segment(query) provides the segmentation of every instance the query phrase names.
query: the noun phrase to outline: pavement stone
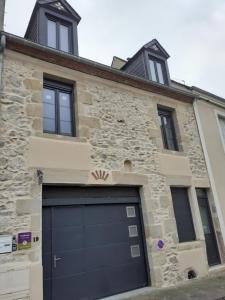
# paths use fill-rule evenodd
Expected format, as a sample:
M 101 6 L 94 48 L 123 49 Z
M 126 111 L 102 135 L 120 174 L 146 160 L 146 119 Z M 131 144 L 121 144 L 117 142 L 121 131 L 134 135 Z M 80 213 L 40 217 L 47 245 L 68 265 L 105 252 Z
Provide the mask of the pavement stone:
M 148 288 L 143 289 L 130 292 L 120 295 L 107 298 L 107 300 L 225 300 L 225 273 L 221 275 L 209 277 L 205 279 L 194 279 L 184 284 L 175 287 L 158 289 Z

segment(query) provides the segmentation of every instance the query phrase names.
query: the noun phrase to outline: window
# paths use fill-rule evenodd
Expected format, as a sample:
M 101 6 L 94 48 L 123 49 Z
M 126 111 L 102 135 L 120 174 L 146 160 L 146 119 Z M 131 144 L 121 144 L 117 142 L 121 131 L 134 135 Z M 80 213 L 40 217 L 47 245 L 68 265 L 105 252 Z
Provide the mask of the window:
M 53 19 L 48 19 L 47 22 L 47 45 L 50 47 L 55 48 L 61 50 L 65 52 L 71 52 L 71 48 L 72 48 L 70 44 L 72 40 L 71 35 L 71 26 L 61 21 L 51 20 Z
M 73 120 L 73 116 L 72 87 L 54 82 L 48 81 L 44 81 L 43 100 L 43 126 L 44 132 L 70 136 L 74 135 Z
M 220 128 L 222 139 L 223 145 L 225 145 L 225 117 L 220 115 L 218 115 L 218 117 Z
M 172 199 L 173 203 L 175 217 L 176 221 L 179 240 L 180 243 L 183 242 L 193 241 L 197 239 L 196 238 L 193 222 L 190 205 L 188 197 L 188 190 L 185 188 L 171 188 Z
M 160 125 L 162 136 L 164 148 L 170 150 L 178 151 L 178 147 L 176 137 L 174 124 L 173 119 L 173 111 L 169 109 L 161 108 L 163 107 L 158 107 L 158 112 L 160 123 Z
M 165 84 L 166 83 L 165 76 L 165 64 L 159 60 L 154 59 L 150 58 L 149 57 L 149 62 L 150 70 L 151 80 L 152 80 L 161 84 Z

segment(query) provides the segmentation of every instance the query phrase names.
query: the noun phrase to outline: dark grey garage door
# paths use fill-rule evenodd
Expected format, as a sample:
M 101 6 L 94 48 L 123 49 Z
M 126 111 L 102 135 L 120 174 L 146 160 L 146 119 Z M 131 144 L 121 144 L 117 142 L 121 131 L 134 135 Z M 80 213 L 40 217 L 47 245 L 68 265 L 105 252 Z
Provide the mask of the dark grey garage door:
M 98 188 L 44 187 L 43 194 L 43 257 L 44 279 L 44 300 L 63 300 L 67 299 L 76 300 L 97 299 L 130 290 L 143 287 L 148 284 L 140 215 L 138 191 L 134 189 L 120 188 Z

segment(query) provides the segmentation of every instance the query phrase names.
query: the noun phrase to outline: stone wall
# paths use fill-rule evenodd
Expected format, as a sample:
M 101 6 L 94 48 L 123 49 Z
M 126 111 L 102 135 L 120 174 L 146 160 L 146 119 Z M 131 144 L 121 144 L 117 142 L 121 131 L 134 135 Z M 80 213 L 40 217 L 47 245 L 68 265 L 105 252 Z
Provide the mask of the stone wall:
M 208 182 L 208 177 L 192 105 L 161 96 L 145 92 L 123 85 L 93 77 L 7 51 L 6 55 L 4 73 L 4 90 L 0 102 L 0 191 L 0 233 L 7 233 L 14 234 L 20 231 L 31 231 L 35 233 L 41 231 L 41 186 L 38 182 L 37 169 L 27 166 L 30 137 L 41 137 L 74 143 L 78 141 L 90 145 L 91 149 L 91 169 L 103 169 L 111 172 L 116 171 L 125 176 L 142 175 L 146 180 L 141 189 L 141 195 L 146 239 L 152 282 L 153 286 L 164 286 L 173 285 L 185 279 L 187 274 L 180 270 L 178 256 L 180 252 L 171 198 L 168 178 L 172 178 L 176 185 L 181 178 L 188 178 L 193 185 L 194 179 L 201 179 L 203 183 Z M 42 123 L 42 90 L 44 73 L 72 81 L 76 83 L 75 94 L 76 123 L 78 138 L 66 138 L 43 134 Z M 162 141 L 157 112 L 158 104 L 176 109 L 176 123 L 179 144 L 183 151 L 179 152 L 167 151 L 163 149 Z M 17 252 L 0 256 L 0 264 L 19 262 L 25 262 L 41 264 L 41 242 L 32 245 L 32 250 Z M 160 158 L 161 154 L 167 154 L 169 159 L 178 157 L 188 162 L 188 167 L 191 171 L 178 176 L 173 175 L 174 169 L 168 174 L 163 173 L 160 166 Z M 196 248 L 201 249 L 205 255 L 204 244 L 196 242 L 188 245 L 190 251 Z M 165 249 L 159 251 L 156 242 L 162 238 L 165 242 Z M 124 161 L 130 161 L 128 171 L 124 165 Z M 179 169 L 179 162 L 173 167 Z M 62 174 L 66 174 L 67 170 L 61 170 Z M 207 263 L 205 257 L 205 265 L 207 270 Z M 199 212 L 195 214 L 200 217 Z

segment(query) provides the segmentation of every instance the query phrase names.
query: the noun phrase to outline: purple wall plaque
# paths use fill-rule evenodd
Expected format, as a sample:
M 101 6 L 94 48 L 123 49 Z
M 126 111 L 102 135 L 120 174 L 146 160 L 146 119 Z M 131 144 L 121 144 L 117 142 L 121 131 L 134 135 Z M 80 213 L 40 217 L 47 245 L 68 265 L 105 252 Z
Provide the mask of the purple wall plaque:
M 18 236 L 18 250 L 24 250 L 29 249 L 31 248 L 32 234 L 31 232 L 26 232 L 24 233 L 19 233 Z
M 157 245 L 158 245 L 159 250 L 160 249 L 163 249 L 165 244 L 163 240 L 159 240 Z

